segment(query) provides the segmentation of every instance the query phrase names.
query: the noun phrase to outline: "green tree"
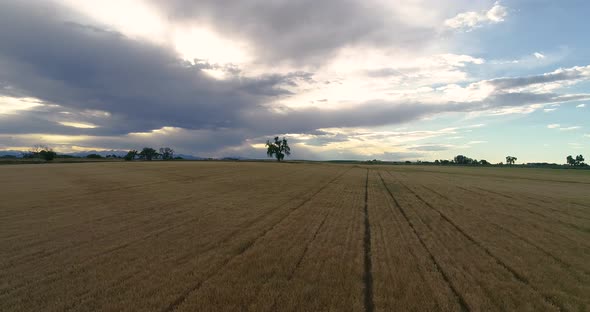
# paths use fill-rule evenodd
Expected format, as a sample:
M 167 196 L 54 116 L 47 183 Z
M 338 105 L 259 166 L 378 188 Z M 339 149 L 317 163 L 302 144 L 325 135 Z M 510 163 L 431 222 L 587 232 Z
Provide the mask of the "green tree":
M 279 162 L 283 160 L 285 156 L 286 155 L 290 155 L 290 148 L 288 144 L 286 137 L 281 140 L 278 136 L 274 138 L 274 142 L 267 140 L 266 144 L 267 150 L 267 156 L 270 157 L 275 157 Z
M 566 159 L 568 165 L 573 166 L 577 165 L 576 164 L 576 159 L 575 159 L 570 155 L 568 155 Z
M 506 156 L 506 163 L 512 165 L 514 164 L 517 159 L 517 157 L 510 156 Z
M 585 161 L 584 157 L 580 154 L 581 155 L 577 155 L 575 159 L 575 164 L 578 166 L 583 166 L 585 165 L 584 161 Z
M 140 158 L 140 159 L 144 159 L 150 161 L 157 158 L 159 155 L 155 149 L 148 147 L 144 147 L 140 153 L 138 154 Z
M 130 161 L 135 159 L 138 154 L 138 151 L 136 150 L 131 150 L 124 156 L 124 160 L 126 161 Z
M 457 164 L 465 165 L 467 164 L 471 164 L 475 161 L 474 160 L 466 156 L 462 155 L 458 155 L 454 157 L 454 162 Z

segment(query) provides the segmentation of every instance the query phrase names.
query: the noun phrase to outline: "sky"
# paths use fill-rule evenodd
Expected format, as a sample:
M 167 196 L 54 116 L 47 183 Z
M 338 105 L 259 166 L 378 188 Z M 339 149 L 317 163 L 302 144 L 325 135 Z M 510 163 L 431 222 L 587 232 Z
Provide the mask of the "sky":
M 208 157 L 266 157 L 265 141 L 275 136 L 286 136 L 292 149 L 291 159 L 420 160 L 450 159 L 459 154 L 496 163 L 510 155 L 518 158 L 517 163 L 536 162 L 565 163 L 566 155 L 590 155 L 590 42 L 588 38 L 590 2 L 582 0 L 433 1 L 429 0 L 271 0 L 170 0 L 32 1 L 0 0 L 0 150 L 24 150 L 41 143 L 63 153 L 171 146 L 177 153 Z

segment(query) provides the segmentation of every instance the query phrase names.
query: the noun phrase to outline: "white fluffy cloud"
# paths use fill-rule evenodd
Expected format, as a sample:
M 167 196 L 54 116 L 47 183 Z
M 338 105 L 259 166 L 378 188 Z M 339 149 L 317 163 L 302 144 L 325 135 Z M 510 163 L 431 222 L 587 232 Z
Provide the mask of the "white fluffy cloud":
M 450 28 L 467 30 L 468 31 L 481 26 L 485 24 L 492 24 L 496 23 L 503 22 L 508 14 L 507 8 L 503 6 L 497 1 L 492 8 L 487 11 L 479 12 L 475 12 L 473 11 L 461 13 L 452 18 L 445 20 L 444 25 Z

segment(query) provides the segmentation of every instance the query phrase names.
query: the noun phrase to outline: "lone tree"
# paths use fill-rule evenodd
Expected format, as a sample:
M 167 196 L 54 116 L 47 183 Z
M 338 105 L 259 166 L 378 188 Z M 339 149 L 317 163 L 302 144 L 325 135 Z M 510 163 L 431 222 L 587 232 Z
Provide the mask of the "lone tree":
M 290 155 L 290 148 L 288 144 L 286 137 L 281 140 L 278 136 L 274 138 L 274 142 L 267 140 L 266 144 L 267 148 L 267 153 L 268 157 L 275 157 L 279 162 L 284 159 L 285 155 Z
M 517 159 L 517 157 L 510 156 L 506 156 L 506 163 L 511 165 L 514 164 Z

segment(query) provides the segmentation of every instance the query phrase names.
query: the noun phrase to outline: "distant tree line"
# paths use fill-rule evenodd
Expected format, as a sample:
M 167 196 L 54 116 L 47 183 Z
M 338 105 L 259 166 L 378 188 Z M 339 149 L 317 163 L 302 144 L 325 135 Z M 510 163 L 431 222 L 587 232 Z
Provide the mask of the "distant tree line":
M 420 164 L 449 165 L 460 165 L 483 166 L 500 166 L 504 165 L 503 161 L 497 164 L 492 164 L 486 160 L 481 160 L 473 159 L 469 157 L 462 155 L 456 155 L 453 159 L 449 160 L 440 159 L 433 162 L 423 161 L 417 161 L 416 164 Z M 567 167 L 588 167 L 589 165 L 584 162 L 585 160 L 583 155 L 578 155 L 574 157 L 570 155 L 566 157 Z M 529 167 L 541 167 L 562 168 L 566 165 L 551 163 L 542 162 L 544 163 L 527 163 L 522 165 Z M 511 165 L 515 165 L 518 158 L 513 156 L 506 156 L 506 164 Z M 410 164 L 413 162 L 405 161 L 406 164 Z M 376 162 L 379 160 L 374 160 L 371 162 Z
M 482 166 L 491 165 L 487 160 L 483 159 L 481 160 L 473 159 L 464 155 L 457 155 L 451 160 L 446 160 L 442 159 L 438 160 L 435 160 L 434 164 L 439 165 L 465 165 Z
M 182 159 L 182 157 L 174 157 L 174 150 L 169 147 L 165 147 L 159 148 L 159 152 L 153 148 L 149 147 L 145 147 L 140 151 L 135 150 L 131 150 L 123 157 L 125 161 L 139 160 L 143 160 L 150 161 L 158 159 L 161 160 L 165 160 Z
M 129 161 L 138 159 L 139 160 L 170 160 L 174 159 L 179 160 L 184 158 L 178 156 L 174 157 L 174 150 L 169 147 L 163 147 L 156 151 L 155 149 L 148 147 L 144 147 L 140 152 L 136 150 L 131 150 L 124 156 L 114 154 L 110 154 L 103 156 L 97 153 L 91 153 L 82 157 L 89 159 L 123 159 Z M 45 145 L 38 144 L 35 145 L 27 151 L 22 153 L 22 158 L 27 159 L 38 159 L 47 161 L 51 161 L 57 158 L 83 158 L 78 156 L 63 154 L 58 154 L 51 148 Z M 19 157 L 11 155 L 7 155 L 5 156 L 0 156 L 1 159 L 15 159 Z

